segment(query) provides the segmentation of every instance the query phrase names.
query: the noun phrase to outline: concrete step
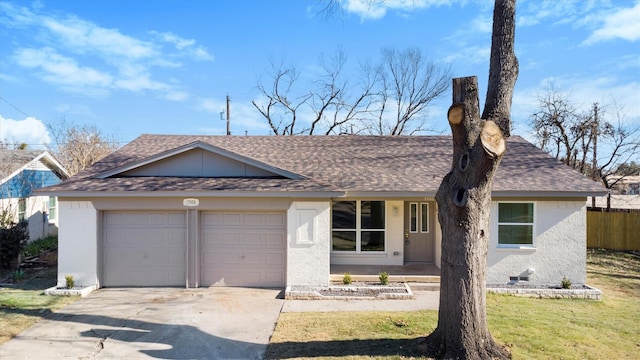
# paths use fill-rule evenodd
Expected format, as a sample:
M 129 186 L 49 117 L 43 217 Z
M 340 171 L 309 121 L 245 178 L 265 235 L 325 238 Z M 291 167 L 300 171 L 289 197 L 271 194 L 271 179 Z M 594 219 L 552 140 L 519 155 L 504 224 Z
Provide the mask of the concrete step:
M 389 282 L 402 282 L 423 283 L 427 283 L 440 284 L 440 276 L 422 275 L 389 275 Z M 352 281 L 358 281 L 375 282 L 379 281 L 379 275 L 359 275 L 351 274 Z M 345 274 L 330 274 L 330 282 L 342 282 Z

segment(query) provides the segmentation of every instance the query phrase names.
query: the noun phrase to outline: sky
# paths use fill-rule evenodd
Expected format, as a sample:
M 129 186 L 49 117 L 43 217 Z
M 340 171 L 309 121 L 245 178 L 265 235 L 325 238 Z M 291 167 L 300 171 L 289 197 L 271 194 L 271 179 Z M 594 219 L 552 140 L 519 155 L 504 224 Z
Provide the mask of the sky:
M 46 126 L 66 122 L 95 126 L 124 144 L 144 133 L 225 135 L 227 127 L 220 114 L 226 107 L 226 95 L 230 97 L 231 132 L 235 135 L 269 135 L 271 129 L 251 103 L 261 100 L 258 83 L 265 83 L 274 62 L 295 66 L 303 79 L 317 74 L 321 55 L 330 55 L 342 48 L 352 69 L 365 61 L 380 58 L 381 48 L 417 48 L 435 64 L 450 68 L 452 77 L 478 76 L 482 107 L 487 84 L 493 1 L 484 0 L 340 0 L 341 10 L 328 17 L 318 14 L 327 2 L 318 0 L 282 0 L 278 1 L 240 0 L 160 0 L 148 1 L 108 0 L 0 1 L 0 140 L 37 147 L 51 140 Z M 518 0 L 515 49 L 520 65 L 512 106 L 513 134 L 530 137 L 530 116 L 536 109 L 538 98 L 552 88 L 566 94 L 578 107 L 587 109 L 595 102 L 622 109 L 627 126 L 640 126 L 640 0 Z M 450 90 L 429 109 L 428 124 L 437 133 L 449 134 L 446 115 L 451 100 Z

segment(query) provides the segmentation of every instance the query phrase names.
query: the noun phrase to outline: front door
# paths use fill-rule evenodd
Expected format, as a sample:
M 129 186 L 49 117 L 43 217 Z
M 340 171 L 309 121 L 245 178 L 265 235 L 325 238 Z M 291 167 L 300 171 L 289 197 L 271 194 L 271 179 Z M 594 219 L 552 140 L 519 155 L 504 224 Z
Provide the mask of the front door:
M 433 206 L 432 203 L 415 201 L 417 202 L 407 201 L 404 207 L 405 218 L 404 235 L 404 262 L 434 262 L 434 241 L 432 220 L 433 216 L 430 213 L 430 207 Z

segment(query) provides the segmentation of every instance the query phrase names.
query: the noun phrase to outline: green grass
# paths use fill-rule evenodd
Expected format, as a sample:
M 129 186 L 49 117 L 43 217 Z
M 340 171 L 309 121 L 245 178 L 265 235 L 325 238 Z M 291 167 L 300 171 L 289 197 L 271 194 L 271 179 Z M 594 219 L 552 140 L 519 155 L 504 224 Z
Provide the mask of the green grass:
M 79 297 L 71 297 L 47 296 L 43 294 L 43 290 L 56 284 L 57 273 L 55 269 L 50 269 L 42 272 L 30 272 L 27 269 L 27 278 L 23 281 L 11 287 L 0 288 L 0 344 L 4 343 L 34 324 L 39 320 L 49 315 L 54 311 L 62 307 L 79 299 Z
M 601 289 L 604 293 L 602 301 L 558 299 L 540 299 L 491 294 L 487 297 L 487 311 L 490 330 L 495 339 L 509 348 L 514 359 L 636 359 L 640 351 L 640 261 L 640 256 L 633 253 L 599 250 L 588 250 L 588 283 Z M 424 359 L 415 354 L 420 352 L 420 338 L 428 334 L 435 328 L 437 321 L 437 311 L 414 312 L 298 313 L 285 313 L 281 314 L 267 351 L 267 358 L 328 359 Z

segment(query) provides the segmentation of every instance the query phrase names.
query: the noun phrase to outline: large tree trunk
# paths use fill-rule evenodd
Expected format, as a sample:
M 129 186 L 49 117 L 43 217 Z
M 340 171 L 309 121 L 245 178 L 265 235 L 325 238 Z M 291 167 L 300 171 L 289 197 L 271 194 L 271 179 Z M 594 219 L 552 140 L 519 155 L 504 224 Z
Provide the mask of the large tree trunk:
M 496 343 L 489 332 L 486 315 L 486 272 L 492 180 L 506 148 L 506 139 L 510 130 L 510 111 L 513 91 L 518 71 L 517 61 L 513 51 L 515 28 L 515 0 L 495 0 L 492 47 L 487 98 L 482 118 L 480 116 L 477 77 L 458 78 L 453 80 L 453 104 L 447 113 L 453 137 L 453 157 L 451 171 L 445 176 L 435 197 L 439 208 L 438 217 L 442 230 L 441 287 L 438 324 L 436 330 L 426 340 L 432 356 L 450 359 L 496 359 L 510 358 L 510 354 Z

